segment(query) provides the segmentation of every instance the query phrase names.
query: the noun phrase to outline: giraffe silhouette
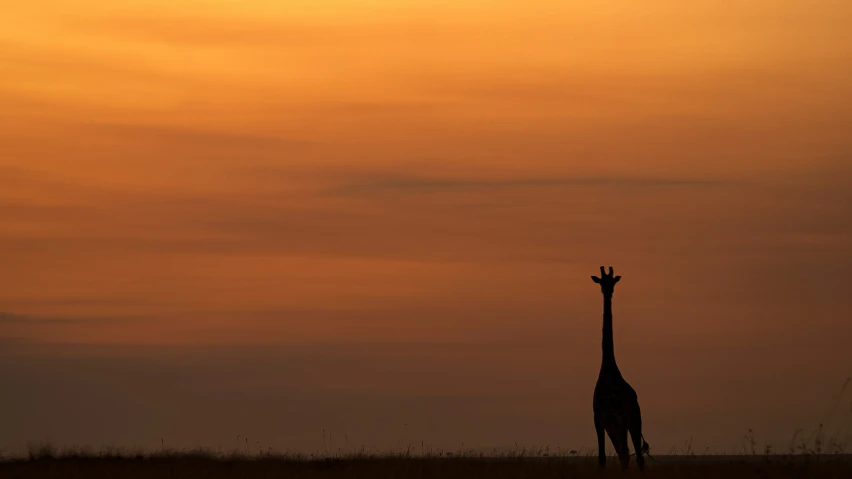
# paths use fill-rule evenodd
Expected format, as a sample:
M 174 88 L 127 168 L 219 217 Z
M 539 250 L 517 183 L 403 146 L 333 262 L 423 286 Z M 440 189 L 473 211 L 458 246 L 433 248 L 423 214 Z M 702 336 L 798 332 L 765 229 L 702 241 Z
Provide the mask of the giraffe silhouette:
M 612 298 L 615 285 L 622 277 L 613 275 L 613 267 L 609 267 L 609 273 L 601 266 L 601 277 L 592 276 L 592 280 L 600 285 L 604 299 L 602 346 L 602 363 L 593 398 L 594 421 L 597 435 L 600 467 L 605 467 L 606 463 L 604 432 L 607 433 L 616 451 L 623 469 L 627 469 L 630 457 L 627 436 L 629 431 L 635 449 L 638 467 L 641 472 L 644 467 L 643 453 L 647 453 L 649 447 L 642 434 L 642 426 L 641 413 L 636 392 L 623 378 L 615 361 L 614 352 L 612 316 Z

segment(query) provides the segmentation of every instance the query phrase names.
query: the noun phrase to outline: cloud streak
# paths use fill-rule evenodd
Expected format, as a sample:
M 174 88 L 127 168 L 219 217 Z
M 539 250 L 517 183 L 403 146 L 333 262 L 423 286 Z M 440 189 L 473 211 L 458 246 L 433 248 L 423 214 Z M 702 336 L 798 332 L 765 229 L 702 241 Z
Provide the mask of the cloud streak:
M 0 325 L 5 324 L 22 324 L 26 325 L 35 324 L 64 324 L 76 322 L 79 322 L 79 320 L 70 319 L 66 320 L 53 317 L 36 317 L 25 315 L 21 315 L 4 312 L 0 312 Z
M 98 323 L 105 323 L 119 319 L 125 320 L 130 318 L 97 317 L 84 317 L 68 316 L 70 317 L 54 316 L 26 315 L 4 312 L 0 312 L 0 325 L 23 325 L 27 326 L 40 325 L 82 325 Z
M 331 191 L 338 195 L 354 195 L 388 193 L 435 193 L 455 191 L 524 188 L 546 188 L 589 187 L 593 186 L 641 188 L 702 187 L 727 185 L 735 182 L 731 180 L 706 178 L 619 177 L 537 177 L 498 179 L 458 179 L 446 177 L 436 177 L 395 175 L 388 175 L 364 179 L 339 186 Z

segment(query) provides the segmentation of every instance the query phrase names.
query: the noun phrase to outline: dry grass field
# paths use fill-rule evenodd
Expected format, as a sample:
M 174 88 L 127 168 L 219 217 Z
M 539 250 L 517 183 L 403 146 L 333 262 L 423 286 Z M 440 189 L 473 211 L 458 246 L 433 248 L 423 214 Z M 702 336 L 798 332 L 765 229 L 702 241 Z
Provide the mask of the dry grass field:
M 420 479 L 435 478 L 487 478 L 491 479 L 530 478 L 624 477 L 615 459 L 611 460 L 605 472 L 600 471 L 594 456 L 575 456 L 553 457 L 510 455 L 499 456 L 439 454 L 421 457 L 406 455 L 353 455 L 345 457 L 325 458 L 268 454 L 253 456 L 239 455 L 220 455 L 204 452 L 163 452 L 151 454 L 110 453 L 92 454 L 71 453 L 53 454 L 43 451 L 26 457 L 8 458 L 0 462 L 0 475 L 3 479 L 68 478 L 179 478 L 183 479 L 254 478 L 294 478 L 307 479 L 368 478 Z M 648 462 L 645 476 L 661 478 L 723 478 L 730 479 L 760 477 L 773 478 L 852 478 L 852 454 L 821 454 L 773 455 L 742 456 L 655 456 L 655 460 Z M 640 475 L 633 462 L 627 475 L 636 476 Z

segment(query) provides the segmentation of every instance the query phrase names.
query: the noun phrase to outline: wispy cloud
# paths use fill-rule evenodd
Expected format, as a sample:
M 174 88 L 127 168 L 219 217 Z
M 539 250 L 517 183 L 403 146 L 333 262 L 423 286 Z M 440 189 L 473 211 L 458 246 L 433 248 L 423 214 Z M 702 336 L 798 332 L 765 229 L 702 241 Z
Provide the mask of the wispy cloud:
M 435 193 L 451 191 L 520 188 L 547 188 L 601 186 L 615 186 L 639 188 L 684 187 L 714 186 L 732 183 L 732 180 L 707 178 L 610 177 L 537 177 L 498 179 L 459 179 L 440 177 L 389 175 L 363 179 L 345 184 L 334 189 L 333 192 L 340 195 L 354 195 L 402 192 L 417 193 Z
M 5 312 L 0 312 L 0 325 L 6 324 L 9 325 L 43 325 L 47 324 L 56 325 L 73 325 L 109 322 L 118 319 L 124 320 L 129 318 L 100 317 L 90 316 L 83 317 L 73 316 L 65 317 L 55 316 L 24 315 Z
M 39 323 L 43 324 L 60 323 L 65 321 L 60 320 L 57 318 L 43 318 L 4 312 L 0 312 L 0 324 L 30 324 Z
M 289 136 L 256 134 L 225 130 L 214 130 L 165 125 L 149 125 L 138 123 L 101 123 L 88 126 L 89 131 L 100 136 L 106 136 L 145 145 L 157 145 L 173 148 L 216 151 L 235 151 L 243 154 L 261 151 L 272 151 L 281 153 L 312 146 L 313 142 Z

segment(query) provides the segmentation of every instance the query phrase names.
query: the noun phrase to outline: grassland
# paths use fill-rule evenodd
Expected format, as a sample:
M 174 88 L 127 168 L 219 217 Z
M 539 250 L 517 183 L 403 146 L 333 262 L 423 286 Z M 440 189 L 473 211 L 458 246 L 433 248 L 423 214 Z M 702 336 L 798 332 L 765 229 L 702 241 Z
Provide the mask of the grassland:
M 598 468 L 596 450 L 559 450 L 555 452 L 548 448 L 528 449 L 517 446 L 515 451 L 504 453 L 479 453 L 472 450 L 450 452 L 421 447 L 419 454 L 411 445 L 404 452 L 384 454 L 366 451 L 350 452 L 328 450 L 314 455 L 279 454 L 270 449 L 250 450 L 248 438 L 244 438 L 247 447 L 239 451 L 227 452 L 209 450 L 179 451 L 162 448 L 156 451 L 61 449 L 49 443 L 31 443 L 26 454 L 18 456 L 0 456 L 0 479 L 73 478 L 166 478 L 201 479 L 254 478 L 332 479 L 343 478 L 398 479 L 474 479 L 581 478 L 626 477 L 615 457 L 611 457 L 605 471 Z M 812 431 L 796 430 L 785 454 L 780 454 L 767 443 L 760 448 L 751 428 L 741 439 L 743 455 L 696 455 L 689 440 L 679 450 L 673 447 L 669 454 L 657 454 L 646 460 L 646 473 L 641 476 L 633 460 L 626 474 L 634 477 L 677 478 L 721 478 L 728 479 L 751 478 L 852 478 L 852 454 L 848 454 L 850 443 L 849 416 L 834 424 L 833 430 L 842 431 L 835 437 L 827 435 L 827 429 L 822 423 Z M 843 396 L 852 379 L 847 379 L 827 418 L 835 417 Z
M 150 454 L 113 453 L 85 454 L 77 453 L 39 454 L 16 458 L 8 458 L 0 462 L 0 479 L 57 478 L 183 478 L 187 479 L 250 478 L 288 478 L 311 479 L 362 478 L 426 479 L 433 478 L 550 478 L 623 477 L 615 459 L 611 460 L 605 473 L 600 471 L 594 456 L 574 456 L 552 457 L 509 455 L 500 456 L 474 455 L 435 455 L 420 457 L 405 455 L 354 455 L 343 457 L 325 458 L 268 454 L 251 456 L 237 454 L 223 455 L 202 452 L 162 452 Z M 852 455 L 843 454 L 799 455 L 714 456 L 659 456 L 647 463 L 647 477 L 672 478 L 724 478 L 729 479 L 759 477 L 774 478 L 852 478 Z M 628 475 L 638 476 L 636 465 L 632 463 Z

